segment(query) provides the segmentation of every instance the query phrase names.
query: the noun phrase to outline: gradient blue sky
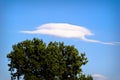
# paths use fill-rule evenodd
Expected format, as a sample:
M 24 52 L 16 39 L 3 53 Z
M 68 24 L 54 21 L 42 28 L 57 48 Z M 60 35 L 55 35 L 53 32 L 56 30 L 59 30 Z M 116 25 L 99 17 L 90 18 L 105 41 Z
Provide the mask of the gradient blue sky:
M 10 72 L 8 72 L 8 68 L 7 63 L 8 65 L 8 60 L 6 56 L 12 49 L 12 45 L 18 42 L 28 39 L 32 39 L 35 37 L 42 39 L 47 43 L 51 41 L 62 41 L 67 45 L 74 45 L 79 51 L 80 52 L 85 52 L 87 57 L 89 61 L 87 65 L 83 66 L 83 72 L 87 74 L 92 74 L 90 75 L 98 74 L 102 75 L 108 78 L 107 80 L 119 80 L 120 79 L 116 79 L 120 76 L 119 54 L 120 55 L 119 51 L 120 45 L 108 45 L 95 43 L 85 42 L 79 39 L 63 38 L 56 37 L 54 36 L 34 34 L 23 34 L 19 32 L 22 30 L 33 30 L 37 27 L 43 24 L 48 23 L 67 23 L 86 27 L 87 28 L 92 31 L 95 35 L 93 36 L 89 36 L 89 38 L 98 40 L 106 42 L 112 42 L 116 41 L 120 42 L 119 32 L 120 28 L 119 26 L 120 24 L 119 22 L 120 18 L 120 2 L 117 0 L 94 0 L 96 1 L 90 0 L 50 0 L 41 0 L 37 1 L 33 0 L 27 1 L 29 0 L 6 0 L 2 1 L 2 0 L 0 2 L 0 25 L 1 23 L 0 35 L 1 39 L 0 40 L 0 69 L 1 67 L 0 74 L 0 79 L 3 80 L 10 80 Z

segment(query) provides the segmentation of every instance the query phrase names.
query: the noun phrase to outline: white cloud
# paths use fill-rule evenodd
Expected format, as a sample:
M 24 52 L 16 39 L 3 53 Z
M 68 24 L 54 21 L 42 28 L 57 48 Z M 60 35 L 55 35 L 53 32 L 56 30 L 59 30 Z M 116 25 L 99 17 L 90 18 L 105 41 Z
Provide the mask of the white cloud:
M 107 77 L 104 76 L 100 74 L 96 74 L 92 75 L 93 79 L 96 80 L 108 80 Z
M 56 36 L 66 38 L 78 38 L 84 41 L 89 42 L 100 43 L 105 44 L 109 44 L 113 45 L 116 44 L 120 44 L 120 42 L 103 42 L 98 40 L 88 39 L 87 40 L 86 36 L 90 36 L 94 34 L 91 32 L 91 31 L 84 27 L 70 24 L 64 23 L 47 23 L 49 24 L 44 24 L 36 28 L 36 30 L 30 31 L 21 31 L 22 33 L 31 34 L 43 34 Z

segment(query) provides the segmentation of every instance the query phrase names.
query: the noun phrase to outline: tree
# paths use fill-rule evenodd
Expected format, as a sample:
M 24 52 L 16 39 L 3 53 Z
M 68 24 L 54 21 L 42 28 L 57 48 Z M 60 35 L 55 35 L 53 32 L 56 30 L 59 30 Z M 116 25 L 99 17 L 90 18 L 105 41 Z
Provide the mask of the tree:
M 93 80 L 93 79 L 91 75 L 87 75 L 87 76 L 84 74 L 80 74 L 78 80 Z
M 9 70 L 11 73 L 11 80 L 19 80 L 22 75 L 25 80 L 77 80 L 81 79 L 76 75 L 80 74 L 78 75 L 82 74 L 82 71 L 81 66 L 86 64 L 88 61 L 86 57 L 85 58 L 85 53 L 83 53 L 79 54 L 78 50 L 73 46 L 67 45 L 69 46 L 64 45 L 64 43 L 62 42 L 51 42 L 47 45 L 42 40 L 35 38 L 32 40 L 26 40 L 18 43 L 14 45 L 13 44 L 13 49 L 7 56 L 7 57 L 10 61 L 9 65 L 8 63 L 9 69 Z M 93 80 L 87 78 L 93 77 L 89 76 L 85 79 L 88 80 Z

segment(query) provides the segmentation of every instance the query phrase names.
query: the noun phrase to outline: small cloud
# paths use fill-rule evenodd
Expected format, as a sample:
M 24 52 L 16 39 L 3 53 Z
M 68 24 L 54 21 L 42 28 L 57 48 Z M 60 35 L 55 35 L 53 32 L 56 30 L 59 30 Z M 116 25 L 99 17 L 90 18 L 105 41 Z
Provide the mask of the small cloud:
M 115 78 L 115 80 L 120 80 L 120 75 L 117 75 Z
M 120 42 L 104 42 L 97 40 L 91 39 L 87 39 L 86 36 L 92 36 L 93 34 L 90 30 L 82 26 L 79 26 L 66 23 L 47 23 L 49 24 L 44 24 L 36 28 L 36 30 L 30 31 L 20 31 L 21 33 L 32 34 L 42 34 L 51 35 L 59 37 L 68 38 L 78 38 L 82 40 L 87 42 L 91 42 L 105 44 L 115 45 L 116 44 L 120 44 Z
M 96 80 L 108 80 L 107 77 L 104 76 L 100 74 L 96 74 L 92 75 L 93 79 Z

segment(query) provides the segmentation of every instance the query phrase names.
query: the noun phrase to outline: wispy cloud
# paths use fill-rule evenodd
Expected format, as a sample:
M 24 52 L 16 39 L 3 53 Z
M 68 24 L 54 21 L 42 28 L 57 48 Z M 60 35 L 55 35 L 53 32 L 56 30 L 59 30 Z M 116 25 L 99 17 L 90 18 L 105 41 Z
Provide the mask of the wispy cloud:
M 107 77 L 104 76 L 100 74 L 96 74 L 92 75 L 93 79 L 96 80 L 108 80 Z
M 70 24 L 64 23 L 47 23 L 49 24 L 44 24 L 36 28 L 36 30 L 30 31 L 20 31 L 21 33 L 32 34 L 43 34 L 56 36 L 66 38 L 78 38 L 82 40 L 87 42 L 91 42 L 105 44 L 109 44 L 113 45 L 116 44 L 120 44 L 120 42 L 103 42 L 98 40 L 90 39 L 86 38 L 86 36 L 90 36 L 94 34 L 88 29 L 84 27 Z

